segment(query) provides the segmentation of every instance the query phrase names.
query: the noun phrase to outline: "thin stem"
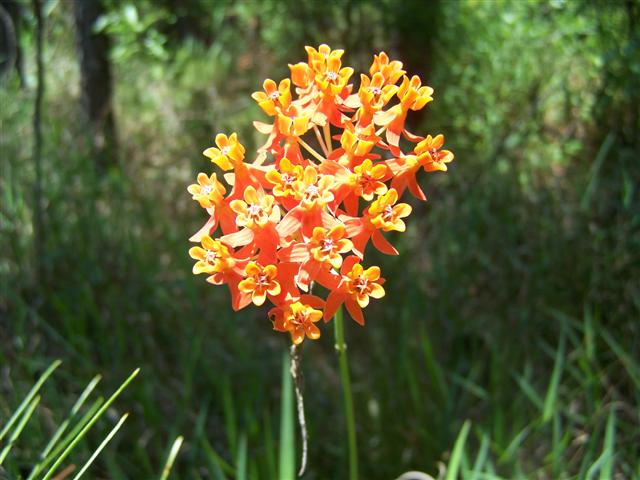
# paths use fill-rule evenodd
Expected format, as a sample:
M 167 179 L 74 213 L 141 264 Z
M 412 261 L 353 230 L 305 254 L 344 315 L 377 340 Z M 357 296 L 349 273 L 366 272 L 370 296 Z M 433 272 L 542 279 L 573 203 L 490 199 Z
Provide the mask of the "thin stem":
M 380 136 L 387 128 L 387 126 L 384 126 L 375 132 L 376 137 L 377 136 Z
M 308 448 L 308 437 L 304 407 L 304 401 L 302 383 L 302 376 L 300 372 L 300 346 L 293 344 L 290 349 L 291 357 L 291 362 L 290 371 L 293 381 L 295 389 L 297 409 L 298 419 L 301 433 L 302 445 L 302 450 L 301 465 L 297 476 L 301 477 L 305 472 L 307 464 Z
M 32 0 L 33 9 L 36 19 L 36 51 L 37 83 L 33 119 L 33 133 L 34 137 L 33 150 L 33 159 L 35 166 L 34 205 L 34 233 L 40 255 L 36 255 L 36 268 L 37 282 L 41 282 L 44 270 L 42 258 L 46 256 L 42 254 L 46 246 L 43 212 L 42 183 L 42 148 L 43 144 L 42 123 L 42 107 L 45 87 L 43 51 L 44 20 L 42 10 L 42 0 Z
M 344 407 L 347 426 L 349 458 L 349 480 L 358 480 L 358 464 L 357 443 L 353 402 L 347 356 L 347 346 L 345 342 L 343 322 L 343 317 L 342 306 L 337 311 L 334 318 L 335 336 L 335 347 L 338 353 L 339 361 L 340 374 L 343 391 Z
M 323 127 L 323 128 L 325 139 L 326 146 L 329 154 L 333 151 L 330 130 L 330 126 L 328 122 L 328 120 Z
M 303 140 L 299 137 L 298 136 L 297 140 L 300 145 L 304 148 L 313 156 L 314 156 L 318 161 L 323 162 L 327 160 L 323 157 L 316 151 Z
M 315 134 L 321 148 L 326 158 L 327 156 L 328 158 L 328 151 L 324 141 L 320 132 L 317 126 L 315 125 L 314 124 L 313 129 Z

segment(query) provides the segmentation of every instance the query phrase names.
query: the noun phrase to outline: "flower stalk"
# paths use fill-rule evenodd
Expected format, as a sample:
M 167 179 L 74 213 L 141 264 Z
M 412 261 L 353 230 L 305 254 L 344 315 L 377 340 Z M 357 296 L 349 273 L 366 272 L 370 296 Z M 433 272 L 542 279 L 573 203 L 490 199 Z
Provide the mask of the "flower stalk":
M 353 401 L 347 355 L 347 346 L 345 341 L 342 308 L 338 308 L 334 318 L 335 344 L 335 348 L 338 354 L 339 360 L 340 377 L 342 386 L 345 416 L 346 421 L 348 444 L 349 472 L 349 480 L 358 480 L 358 463 L 357 442 Z

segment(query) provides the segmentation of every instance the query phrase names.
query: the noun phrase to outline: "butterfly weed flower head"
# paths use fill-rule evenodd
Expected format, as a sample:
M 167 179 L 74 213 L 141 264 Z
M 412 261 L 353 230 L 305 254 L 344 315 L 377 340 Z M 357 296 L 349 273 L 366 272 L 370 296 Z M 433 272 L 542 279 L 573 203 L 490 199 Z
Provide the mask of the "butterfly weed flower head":
M 353 87 L 354 69 L 342 64 L 343 51 L 320 45 L 318 49 L 306 47 L 308 61 L 290 65 L 291 76 L 278 82 L 268 78 L 252 97 L 271 121 L 254 123 L 255 128 L 267 137 L 263 146 L 249 156 L 235 133 L 216 135 L 214 145 L 203 152 L 217 168 L 217 172 L 197 174 L 197 182 L 187 189 L 210 218 L 190 240 L 199 244 L 188 251 L 195 261 L 194 274 L 206 274 L 208 283 L 228 286 L 233 310 L 270 304 L 268 315 L 275 331 L 288 332 L 294 344 L 321 337 L 321 320 L 328 323 L 342 304 L 357 323 L 365 325 L 363 309 L 386 294 L 380 267 L 368 264 L 364 251 L 369 243 L 387 255 L 399 255 L 383 234 L 393 231 L 404 232 L 412 207 L 400 200 L 407 190 L 419 200 L 427 200 L 416 179 L 419 172 L 445 171 L 455 155 L 444 148 L 443 134 L 420 136 L 406 130 L 405 123 L 410 112 L 420 110 L 433 100 L 433 91 L 416 75 L 408 76 L 399 61 L 390 59 L 384 52 L 374 56 L 369 72 L 360 74 L 358 88 Z M 323 294 L 311 288 L 320 284 Z

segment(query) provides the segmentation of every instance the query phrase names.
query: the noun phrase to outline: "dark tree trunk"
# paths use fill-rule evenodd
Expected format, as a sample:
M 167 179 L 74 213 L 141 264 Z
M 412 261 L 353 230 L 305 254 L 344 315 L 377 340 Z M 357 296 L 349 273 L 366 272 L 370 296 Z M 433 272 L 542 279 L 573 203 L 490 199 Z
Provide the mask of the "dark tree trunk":
M 109 38 L 104 32 L 98 33 L 93 31 L 94 24 L 99 17 L 105 13 L 104 6 L 102 0 L 74 0 L 74 9 L 81 76 L 82 97 L 84 110 L 88 121 L 90 140 L 97 167 L 102 170 L 117 164 L 117 151 L 116 132 L 112 101 L 112 80 L 109 56 L 110 45 Z
M 0 76 L 8 76 L 14 68 L 18 74 L 21 86 L 24 86 L 24 65 L 23 54 L 20 39 L 20 34 L 23 10 L 23 5 L 16 0 L 0 0 Z

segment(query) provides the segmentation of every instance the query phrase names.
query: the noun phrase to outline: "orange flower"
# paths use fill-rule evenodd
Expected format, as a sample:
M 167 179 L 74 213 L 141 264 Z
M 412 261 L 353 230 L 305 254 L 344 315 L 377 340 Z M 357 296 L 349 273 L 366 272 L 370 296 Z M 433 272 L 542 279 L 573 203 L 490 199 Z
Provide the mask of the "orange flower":
M 435 170 L 446 171 L 447 167 L 446 164 L 453 161 L 454 157 L 453 153 L 447 150 L 441 150 L 444 143 L 444 135 L 440 134 L 434 137 L 429 135 L 416 146 L 415 151 L 417 157 L 418 163 L 424 167 L 425 171 L 431 171 Z
M 290 80 L 285 78 L 278 85 L 272 79 L 266 79 L 263 84 L 264 92 L 260 91 L 252 93 L 252 97 L 264 111 L 267 115 L 272 116 L 276 114 L 279 109 L 287 109 L 291 103 Z
M 291 105 L 287 108 L 277 113 L 277 124 L 279 132 L 285 136 L 294 137 L 298 137 L 304 135 L 309 129 L 310 115 L 306 114 L 300 109 L 293 105 Z
M 327 298 L 324 313 L 324 320 L 328 321 L 343 302 L 351 317 L 359 324 L 364 325 L 364 318 L 361 309 L 369 305 L 369 297 L 379 299 L 386 294 L 382 286 L 383 280 L 380 275 L 380 268 L 376 266 L 369 267 L 365 270 L 359 262 L 359 258 L 355 256 L 349 256 L 342 265 L 339 279 L 337 279 Z
M 229 207 L 237 214 L 236 223 L 239 227 L 258 228 L 262 228 L 270 222 L 277 223 L 280 218 L 280 212 L 279 207 L 274 206 L 274 197 L 263 193 L 259 194 L 253 186 L 250 186 L 245 189 L 244 196 L 244 201 L 240 200 L 232 200 Z
M 232 170 L 236 164 L 241 163 L 244 158 L 245 148 L 238 142 L 236 133 L 232 133 L 229 137 L 223 134 L 218 134 L 215 139 L 215 142 L 218 148 L 212 147 L 207 149 L 202 153 L 206 156 L 214 163 L 224 170 Z
M 315 167 L 311 166 L 307 166 L 304 171 L 302 180 L 294 182 L 294 189 L 297 197 L 301 202 L 300 204 L 303 209 L 310 210 L 316 208 L 322 208 L 332 201 L 334 197 L 331 191 L 334 181 L 332 177 L 328 175 L 319 175 Z
M 353 172 L 349 178 L 349 183 L 356 195 L 361 197 L 367 201 L 372 201 L 374 194 L 382 195 L 387 192 L 387 185 L 382 181 L 387 174 L 388 167 L 383 163 L 379 163 L 374 166 L 370 159 L 366 159 L 358 166 L 354 167 Z
M 193 184 L 188 187 L 188 192 L 192 194 L 194 200 L 198 201 L 201 206 L 206 209 L 220 204 L 226 191 L 224 185 L 218 181 L 215 172 L 210 177 L 203 173 L 199 173 L 197 177 L 197 184 Z
M 315 227 L 311 238 L 309 241 L 309 249 L 312 257 L 317 261 L 323 263 L 327 262 L 334 268 L 339 269 L 343 260 L 341 254 L 350 251 L 353 247 L 352 242 L 345 238 L 346 231 L 344 225 L 338 224 L 330 229 L 319 227 Z
M 342 135 L 340 141 L 342 147 L 349 156 L 354 157 L 361 157 L 367 155 L 380 139 L 375 134 L 375 128 L 373 124 L 371 124 L 366 127 L 356 127 L 351 124 L 346 124 Z
M 313 340 L 320 338 L 320 331 L 315 324 L 322 318 L 322 311 L 316 309 L 306 304 L 296 301 L 296 302 L 277 308 L 272 309 L 269 314 L 272 319 L 275 331 L 289 332 L 293 343 L 297 345 L 303 342 L 305 336 Z
M 365 111 L 372 113 L 380 110 L 392 99 L 393 95 L 397 93 L 398 87 L 393 84 L 386 84 L 384 76 L 381 72 L 375 72 L 371 79 L 365 75 L 361 75 L 361 84 L 358 92 L 358 96 Z
M 359 263 L 352 266 L 352 270 L 346 274 L 348 279 L 345 283 L 347 291 L 358 304 L 362 308 L 366 307 L 369 303 L 369 297 L 378 299 L 384 296 L 385 292 L 382 286 L 376 281 L 380 280 L 380 268 L 377 266 L 373 266 L 365 270 Z
M 397 92 L 397 95 L 401 102 L 403 110 L 411 109 L 412 110 L 421 110 L 425 105 L 433 100 L 431 96 L 433 93 L 433 89 L 428 86 L 422 86 L 420 78 L 416 75 L 413 75 L 410 80 L 405 76 Z
M 412 210 L 410 205 L 404 203 L 396 204 L 398 198 L 398 194 L 396 190 L 392 188 L 385 194 L 381 195 L 372 203 L 368 209 L 368 214 L 371 218 L 371 224 L 377 228 L 387 232 L 393 230 L 403 232 L 406 230 L 406 226 L 402 218 L 409 216 Z
M 256 306 L 260 306 L 264 304 L 267 294 L 273 296 L 279 295 L 281 291 L 281 286 L 275 279 L 279 269 L 274 265 L 268 265 L 263 268 L 255 262 L 249 262 L 245 268 L 245 272 L 246 278 L 239 283 L 238 287 L 240 291 L 251 295 L 251 299 Z
M 382 74 L 386 84 L 396 84 L 399 79 L 406 73 L 402 68 L 403 64 L 399 61 L 390 61 L 389 58 L 385 52 L 382 52 L 378 55 L 374 55 L 374 60 L 370 68 L 369 73 L 373 76 L 378 72 Z
M 308 54 L 308 64 L 316 73 L 321 74 L 327 72 L 329 62 L 337 63 L 338 68 L 341 64 L 340 60 L 345 51 L 341 49 L 333 50 L 326 44 L 321 44 L 317 50 L 309 46 L 304 47 Z
M 189 255 L 194 259 L 198 260 L 193 268 L 194 274 L 206 273 L 210 274 L 222 272 L 230 269 L 235 266 L 235 261 L 231 255 L 229 248 L 218 240 L 214 240 L 206 234 L 201 241 L 202 248 L 197 246 L 190 248 Z
M 299 165 L 293 165 L 288 158 L 283 158 L 280 162 L 280 166 L 279 170 L 275 168 L 266 173 L 266 178 L 273 186 L 273 193 L 275 197 L 288 197 L 295 196 L 296 192 L 294 188 L 295 182 L 302 180 L 303 174 L 303 168 Z

